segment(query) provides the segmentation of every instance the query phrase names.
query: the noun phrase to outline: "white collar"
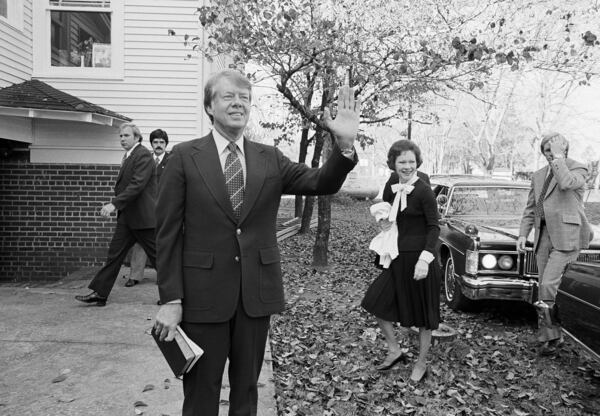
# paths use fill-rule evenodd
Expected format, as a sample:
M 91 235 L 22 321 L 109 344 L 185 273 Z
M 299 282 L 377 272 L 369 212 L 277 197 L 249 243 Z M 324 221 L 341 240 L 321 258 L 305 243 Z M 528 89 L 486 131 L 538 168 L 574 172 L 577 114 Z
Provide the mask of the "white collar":
M 141 144 L 140 143 L 139 141 L 137 142 L 127 151 L 126 152 L 126 158 L 128 158 L 136 147 Z
M 212 132 L 219 155 L 220 155 L 226 150 L 228 145 L 229 145 L 230 141 L 220 134 L 217 130 L 213 128 Z M 244 156 L 243 136 L 241 136 L 235 140 L 235 142 L 239 150 L 242 154 Z
M 159 163 L 162 162 L 163 159 L 166 153 L 167 152 L 163 152 L 160 156 L 157 156 L 153 151 L 153 158 L 156 160 L 157 157 L 159 159 Z

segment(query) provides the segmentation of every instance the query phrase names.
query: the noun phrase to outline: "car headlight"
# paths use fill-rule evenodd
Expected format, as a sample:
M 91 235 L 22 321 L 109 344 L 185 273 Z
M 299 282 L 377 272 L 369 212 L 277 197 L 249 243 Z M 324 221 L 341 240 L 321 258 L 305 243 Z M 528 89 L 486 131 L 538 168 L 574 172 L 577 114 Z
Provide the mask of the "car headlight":
M 505 270 L 509 270 L 513 267 L 514 263 L 512 256 L 506 255 L 502 255 L 498 260 L 498 265 L 501 269 Z
M 482 266 L 487 269 L 492 269 L 497 266 L 497 261 L 496 257 L 492 254 L 487 254 L 482 257 L 481 262 Z

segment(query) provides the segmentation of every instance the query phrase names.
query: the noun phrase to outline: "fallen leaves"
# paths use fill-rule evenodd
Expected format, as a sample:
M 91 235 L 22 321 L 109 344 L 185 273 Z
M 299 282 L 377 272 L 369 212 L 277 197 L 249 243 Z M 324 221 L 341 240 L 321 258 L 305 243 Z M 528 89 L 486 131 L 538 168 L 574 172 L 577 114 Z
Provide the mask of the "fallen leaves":
M 368 284 L 378 275 L 367 247 L 371 237 L 377 233 L 368 215 L 368 202 L 358 202 L 345 206 L 333 204 L 329 270 L 314 272 L 311 267 L 313 235 L 296 236 L 281 243 L 287 304 L 287 311 L 272 318 L 271 341 L 279 416 L 340 415 L 522 415 L 600 413 L 598 366 L 570 346 L 557 358 L 540 358 L 528 340 L 533 332 L 534 319 L 527 316 L 527 306 L 492 304 L 475 314 L 457 313 L 442 306 L 442 316 L 445 324 L 457 331 L 456 339 L 433 345 L 430 355 L 432 376 L 415 387 L 408 383 L 412 363 L 400 365 L 385 373 L 375 372 L 374 367 L 386 354 L 385 342 L 375 320 L 359 306 Z M 411 331 L 398 328 L 397 332 L 401 345 L 413 362 L 417 353 L 417 338 Z
M 63 381 L 67 379 L 67 375 L 66 374 L 62 374 L 52 379 L 52 383 L 58 383 Z

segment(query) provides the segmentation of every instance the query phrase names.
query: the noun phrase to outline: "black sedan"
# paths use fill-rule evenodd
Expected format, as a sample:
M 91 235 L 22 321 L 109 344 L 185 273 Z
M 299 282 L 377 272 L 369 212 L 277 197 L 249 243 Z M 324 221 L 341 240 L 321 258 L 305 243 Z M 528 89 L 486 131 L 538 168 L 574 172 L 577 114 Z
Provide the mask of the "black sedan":
M 568 266 L 563 275 L 556 300 L 559 310 L 563 328 L 568 334 L 585 347 L 600 361 L 600 262 L 585 262 L 577 261 Z
M 431 183 L 439 205 L 441 230 L 438 249 L 438 253 L 444 276 L 444 297 L 447 304 L 454 309 L 468 309 L 474 301 L 488 299 L 525 301 L 531 303 L 536 300 L 538 272 L 535 257 L 532 248 L 533 232 L 528 238 L 528 248 L 525 253 L 518 253 L 516 249 L 520 220 L 527 201 L 530 184 L 526 182 L 518 182 L 463 176 L 432 176 Z M 589 250 L 580 252 L 579 261 L 600 261 L 600 242 L 597 235 Z

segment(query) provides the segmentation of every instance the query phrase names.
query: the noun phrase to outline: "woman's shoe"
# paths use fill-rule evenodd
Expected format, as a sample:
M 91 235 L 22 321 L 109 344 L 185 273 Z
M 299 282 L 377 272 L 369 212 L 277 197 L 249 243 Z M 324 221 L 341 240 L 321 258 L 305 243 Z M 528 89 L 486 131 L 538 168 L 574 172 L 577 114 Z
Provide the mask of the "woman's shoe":
M 421 367 L 417 367 L 416 364 L 412 371 L 410 378 L 410 382 L 413 384 L 417 384 L 419 383 L 427 377 L 429 373 L 429 367 L 427 366 Z
M 391 369 L 395 366 L 400 362 L 406 363 L 407 359 L 405 354 L 401 352 L 400 353 L 395 359 L 389 360 L 386 358 L 381 365 L 380 365 L 375 368 L 379 371 L 386 371 Z

